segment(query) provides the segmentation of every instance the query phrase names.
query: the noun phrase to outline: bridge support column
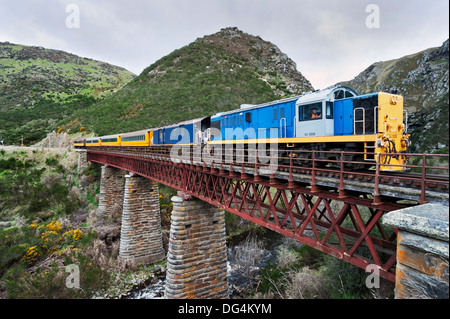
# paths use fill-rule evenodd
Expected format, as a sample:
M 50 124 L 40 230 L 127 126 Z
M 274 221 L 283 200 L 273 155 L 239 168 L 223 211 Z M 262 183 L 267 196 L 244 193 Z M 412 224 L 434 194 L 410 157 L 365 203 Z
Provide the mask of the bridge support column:
M 109 218 L 113 223 L 118 214 L 119 218 L 122 211 L 124 193 L 124 184 L 123 171 L 114 167 L 105 165 L 101 167 L 101 172 L 100 191 L 99 198 L 98 217 L 102 223 L 107 222 Z
M 81 174 L 81 172 L 89 166 L 88 155 L 87 150 L 85 149 L 77 149 L 76 151 L 78 156 L 78 160 L 77 173 L 80 174 Z
M 194 198 L 186 200 L 178 195 L 172 198 L 173 205 L 167 265 L 166 286 L 165 297 L 171 299 L 196 298 L 194 299 L 212 299 L 227 298 L 227 267 L 224 211 L 206 202 Z
M 383 223 L 398 229 L 397 244 L 397 257 L 395 297 L 399 299 L 420 298 L 449 298 L 449 207 L 433 204 L 426 204 L 390 212 L 383 217 Z
M 154 263 L 161 260 L 165 257 L 165 253 L 162 242 L 161 221 L 159 203 L 159 194 L 157 182 L 148 179 L 134 174 L 125 175 L 125 190 L 123 204 L 122 222 L 119 254 L 119 258 L 125 261 L 128 266 L 135 267 L 140 264 Z

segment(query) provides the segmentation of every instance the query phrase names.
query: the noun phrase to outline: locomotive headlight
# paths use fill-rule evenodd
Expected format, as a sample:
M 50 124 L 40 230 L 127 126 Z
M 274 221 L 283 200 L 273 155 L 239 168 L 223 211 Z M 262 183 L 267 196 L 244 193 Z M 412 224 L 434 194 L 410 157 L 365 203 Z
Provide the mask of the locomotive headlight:
M 378 147 L 382 147 L 383 145 L 383 143 L 381 139 L 377 139 L 376 142 L 376 146 Z

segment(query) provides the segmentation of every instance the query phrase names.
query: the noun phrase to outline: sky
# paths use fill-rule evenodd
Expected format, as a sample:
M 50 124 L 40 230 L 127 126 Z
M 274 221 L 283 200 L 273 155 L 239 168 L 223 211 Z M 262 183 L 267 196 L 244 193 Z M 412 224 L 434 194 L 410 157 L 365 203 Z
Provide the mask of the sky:
M 449 36 L 449 0 L 244 0 L 0 0 L 0 41 L 63 50 L 80 56 L 102 61 L 123 67 L 136 74 L 140 74 L 144 69 L 162 57 L 200 37 L 215 33 L 226 27 L 237 27 L 244 32 L 257 36 L 276 45 L 296 63 L 298 69 L 311 83 L 315 89 L 322 89 L 341 81 L 351 80 L 374 62 L 393 59 L 441 45 Z

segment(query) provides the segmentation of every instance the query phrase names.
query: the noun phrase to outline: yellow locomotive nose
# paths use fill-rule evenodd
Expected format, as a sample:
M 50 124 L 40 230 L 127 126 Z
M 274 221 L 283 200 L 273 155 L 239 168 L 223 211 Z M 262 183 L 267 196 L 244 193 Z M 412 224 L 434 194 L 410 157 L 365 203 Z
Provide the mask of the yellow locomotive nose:
M 378 96 L 378 130 L 377 139 L 383 141 L 377 145 L 376 153 L 380 153 L 380 169 L 383 170 L 396 171 L 403 170 L 403 166 L 408 158 L 400 153 L 406 153 L 410 145 L 409 135 L 405 134 L 406 128 L 404 121 L 403 96 L 380 92 Z

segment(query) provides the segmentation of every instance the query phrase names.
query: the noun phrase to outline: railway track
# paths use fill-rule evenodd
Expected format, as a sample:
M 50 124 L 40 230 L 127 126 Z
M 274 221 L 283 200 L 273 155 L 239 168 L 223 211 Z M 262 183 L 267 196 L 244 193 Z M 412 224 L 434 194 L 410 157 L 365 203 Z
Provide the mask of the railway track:
M 420 203 L 429 202 L 437 202 L 448 205 L 449 199 L 449 183 L 448 168 L 425 167 L 425 171 L 436 172 L 436 168 L 446 174 L 437 174 L 402 171 L 397 172 L 385 171 L 380 171 L 374 168 L 363 170 L 358 170 L 347 168 L 343 165 L 349 163 L 336 161 L 328 166 L 322 165 L 318 168 L 314 165 L 298 166 L 284 164 L 276 165 L 275 171 L 270 172 L 268 164 L 236 163 L 219 164 L 213 162 L 209 164 L 202 162 L 195 163 L 195 159 L 190 154 L 190 161 L 183 161 L 196 169 L 209 169 L 213 173 L 221 171 L 232 171 L 237 176 L 241 175 L 253 176 L 257 175 L 267 178 L 275 178 L 283 182 L 299 182 L 304 184 L 358 192 L 369 194 L 376 194 L 393 199 L 416 201 Z M 147 160 L 155 160 L 165 162 L 171 161 L 170 154 L 167 150 L 156 150 L 129 149 L 119 151 L 105 148 L 96 150 L 102 153 L 123 156 L 130 156 Z M 416 169 L 421 166 L 410 166 Z M 257 174 L 254 173 L 258 169 Z

